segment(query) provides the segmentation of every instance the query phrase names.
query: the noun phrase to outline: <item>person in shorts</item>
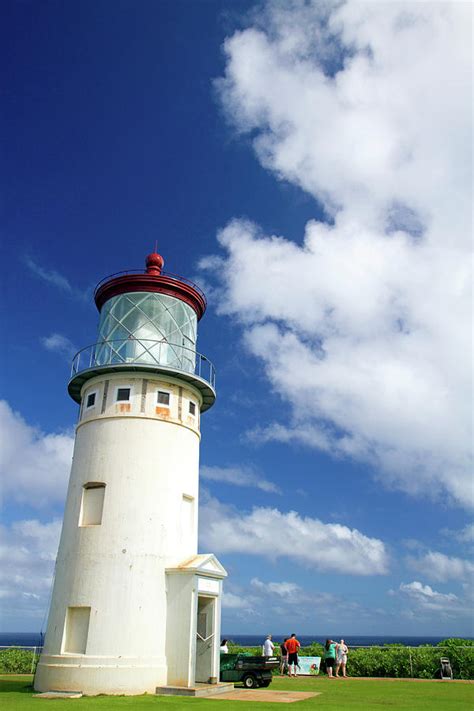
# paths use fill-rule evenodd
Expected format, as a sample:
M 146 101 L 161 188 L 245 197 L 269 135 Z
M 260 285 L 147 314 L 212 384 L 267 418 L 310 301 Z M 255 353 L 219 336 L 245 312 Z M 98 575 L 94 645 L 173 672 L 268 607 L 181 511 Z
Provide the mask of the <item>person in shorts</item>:
M 348 648 L 343 639 L 341 639 L 339 644 L 336 645 L 336 663 L 335 676 L 339 678 L 339 671 L 342 671 L 342 675 L 345 679 L 347 677 L 346 670 L 347 660 Z
M 327 674 L 328 678 L 334 678 L 333 673 L 333 669 L 336 663 L 336 644 L 332 639 L 327 639 L 325 644 L 324 659 Z
M 300 642 L 296 639 L 296 635 L 293 633 L 290 638 L 286 641 L 285 646 L 287 650 L 288 654 L 288 660 L 289 676 L 297 676 L 298 658 L 298 651 L 300 647 Z
M 281 643 L 280 648 L 280 675 L 285 675 L 288 671 L 288 652 L 285 645 L 289 638 L 285 638 L 283 642 Z

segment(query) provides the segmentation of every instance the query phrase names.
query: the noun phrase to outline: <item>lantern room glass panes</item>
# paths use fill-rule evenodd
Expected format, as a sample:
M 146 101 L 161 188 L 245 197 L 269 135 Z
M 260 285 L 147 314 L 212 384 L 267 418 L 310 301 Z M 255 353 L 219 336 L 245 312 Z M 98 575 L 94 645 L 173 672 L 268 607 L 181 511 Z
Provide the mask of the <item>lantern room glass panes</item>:
M 101 310 L 96 358 L 96 364 L 121 363 L 130 363 L 134 362 L 161 365 L 193 373 L 195 366 L 195 349 L 197 334 L 197 316 L 193 309 L 181 300 L 163 294 L 136 292 L 113 297 L 106 302 Z

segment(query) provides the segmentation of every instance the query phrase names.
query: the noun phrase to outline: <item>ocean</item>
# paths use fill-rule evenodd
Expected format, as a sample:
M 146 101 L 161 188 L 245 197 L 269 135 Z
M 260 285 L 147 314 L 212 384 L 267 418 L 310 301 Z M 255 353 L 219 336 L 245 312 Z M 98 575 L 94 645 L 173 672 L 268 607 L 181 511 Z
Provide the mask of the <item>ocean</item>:
M 424 636 L 377 636 L 337 635 L 331 634 L 332 639 L 340 640 L 342 636 L 348 646 L 366 646 L 390 644 L 402 644 L 407 646 L 434 645 L 449 637 L 449 634 L 442 637 Z M 11 646 L 41 646 L 43 641 L 39 633 L 0 633 L 0 647 Z M 221 636 L 240 646 L 255 646 L 262 645 L 267 635 L 233 635 L 229 633 Z M 297 635 L 302 646 L 308 646 L 314 641 L 325 644 L 326 635 Z M 281 642 L 287 635 L 273 634 L 273 642 Z M 468 636 L 464 639 L 473 639 Z

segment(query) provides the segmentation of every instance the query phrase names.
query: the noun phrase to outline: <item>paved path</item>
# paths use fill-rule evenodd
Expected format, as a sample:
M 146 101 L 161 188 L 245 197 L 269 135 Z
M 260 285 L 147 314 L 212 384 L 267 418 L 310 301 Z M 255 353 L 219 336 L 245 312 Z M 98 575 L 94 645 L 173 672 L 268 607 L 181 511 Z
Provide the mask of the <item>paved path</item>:
M 205 700 L 212 700 L 216 701 L 225 700 L 230 700 L 260 702 L 271 702 L 292 703 L 314 697 L 320 695 L 320 692 L 277 691 L 262 689 L 258 690 L 234 689 L 234 691 L 217 695 L 212 697 L 209 697 Z

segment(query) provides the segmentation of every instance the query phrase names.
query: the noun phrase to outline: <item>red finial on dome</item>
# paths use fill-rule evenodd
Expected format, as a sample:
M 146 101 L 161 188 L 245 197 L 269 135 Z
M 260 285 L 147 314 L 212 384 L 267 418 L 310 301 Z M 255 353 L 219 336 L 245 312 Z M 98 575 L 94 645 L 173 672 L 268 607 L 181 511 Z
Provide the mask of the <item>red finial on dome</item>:
M 146 269 L 148 274 L 157 276 L 161 274 L 162 269 L 164 265 L 164 260 L 162 256 L 156 252 L 156 247 L 155 251 L 146 257 Z

